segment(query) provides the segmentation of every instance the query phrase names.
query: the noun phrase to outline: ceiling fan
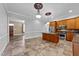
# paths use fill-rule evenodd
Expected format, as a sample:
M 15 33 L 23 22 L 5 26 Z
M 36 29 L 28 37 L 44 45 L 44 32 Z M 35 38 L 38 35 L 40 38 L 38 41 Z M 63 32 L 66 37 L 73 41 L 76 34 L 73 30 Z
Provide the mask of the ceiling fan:
M 35 3 L 34 6 L 35 9 L 37 9 L 37 13 L 36 18 L 41 18 L 40 11 L 43 7 L 43 4 L 41 3 Z
M 35 2 L 34 7 L 37 11 L 36 19 L 37 18 L 41 18 L 40 11 L 43 7 L 43 4 L 41 3 L 36 3 Z M 46 12 L 45 14 L 46 16 L 50 16 L 51 14 L 51 12 Z

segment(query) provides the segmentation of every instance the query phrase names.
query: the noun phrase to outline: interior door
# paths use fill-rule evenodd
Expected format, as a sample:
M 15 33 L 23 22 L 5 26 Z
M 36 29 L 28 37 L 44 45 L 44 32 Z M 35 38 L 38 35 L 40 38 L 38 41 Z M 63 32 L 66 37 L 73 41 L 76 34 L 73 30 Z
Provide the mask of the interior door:
M 14 27 L 15 26 L 9 26 L 9 36 L 10 38 L 14 36 L 14 29 L 13 31 Z

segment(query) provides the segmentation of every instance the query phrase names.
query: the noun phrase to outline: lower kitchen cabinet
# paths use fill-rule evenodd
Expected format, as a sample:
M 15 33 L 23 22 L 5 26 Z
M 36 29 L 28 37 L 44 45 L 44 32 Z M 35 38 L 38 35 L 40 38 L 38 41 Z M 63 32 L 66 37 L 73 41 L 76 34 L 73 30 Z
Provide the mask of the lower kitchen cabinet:
M 43 33 L 42 35 L 42 39 L 45 40 L 55 43 L 58 43 L 59 42 L 59 38 L 58 34 L 53 33 L 55 34 L 47 33 Z
M 72 50 L 73 48 L 72 52 L 73 50 L 73 56 L 79 56 L 79 42 L 73 42 L 73 45 Z
M 74 33 L 72 32 L 67 32 L 66 37 L 67 42 L 68 41 L 72 41 L 73 39 Z

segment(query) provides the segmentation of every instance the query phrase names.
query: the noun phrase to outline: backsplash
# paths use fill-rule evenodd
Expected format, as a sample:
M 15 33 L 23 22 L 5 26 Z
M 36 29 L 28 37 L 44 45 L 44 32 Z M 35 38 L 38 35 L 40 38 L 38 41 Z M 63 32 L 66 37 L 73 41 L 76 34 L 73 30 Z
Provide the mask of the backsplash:
M 60 25 L 60 26 L 56 28 L 59 30 L 65 30 L 66 29 L 66 25 Z

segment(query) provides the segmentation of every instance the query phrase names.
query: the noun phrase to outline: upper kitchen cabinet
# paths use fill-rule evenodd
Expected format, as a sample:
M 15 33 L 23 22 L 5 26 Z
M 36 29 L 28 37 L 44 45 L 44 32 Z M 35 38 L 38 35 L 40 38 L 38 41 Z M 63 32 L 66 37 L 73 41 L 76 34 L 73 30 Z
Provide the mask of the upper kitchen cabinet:
M 76 29 L 79 29 L 79 17 L 75 18 L 75 25 Z
M 64 25 L 66 25 L 66 20 L 59 20 L 61 21 L 57 21 L 57 25 L 58 27 Z
M 62 26 L 62 21 L 57 21 L 57 26 L 58 28 L 61 24 Z
M 57 31 L 56 26 L 57 28 L 57 24 L 56 21 L 52 21 L 54 22 L 51 22 L 50 21 L 49 26 L 51 30 L 51 32 L 56 32 Z
M 67 29 L 71 30 L 74 29 L 75 29 L 75 19 L 73 18 L 71 19 L 67 19 L 66 23 L 67 27 Z
M 54 22 L 50 22 L 49 25 L 51 27 L 55 26 L 53 27 L 55 27 L 56 25 L 56 21 L 52 21 Z

